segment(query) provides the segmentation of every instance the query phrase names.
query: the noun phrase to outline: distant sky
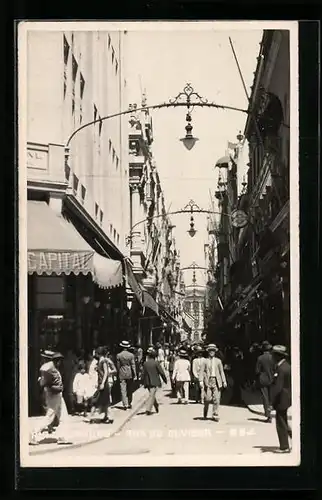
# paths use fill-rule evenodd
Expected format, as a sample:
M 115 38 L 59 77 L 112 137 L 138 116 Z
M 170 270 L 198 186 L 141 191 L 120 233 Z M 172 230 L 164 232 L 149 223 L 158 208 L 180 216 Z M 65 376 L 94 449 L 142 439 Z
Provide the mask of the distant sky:
M 156 22 L 156 29 L 152 31 L 128 31 L 126 38 L 126 64 L 128 99 L 129 103 L 140 103 L 141 92 L 146 91 L 148 104 L 156 104 L 167 101 L 178 94 L 188 81 L 200 95 L 216 103 L 247 109 L 247 100 L 229 42 L 231 37 L 249 94 L 253 80 L 262 32 L 261 30 L 241 30 L 236 22 L 236 28 L 229 31 L 218 31 L 218 23 L 207 24 L 204 29 L 179 31 L 174 29 L 158 31 Z M 217 185 L 218 171 L 214 166 L 217 160 L 226 154 L 227 141 L 237 142 L 236 136 L 240 130 L 244 130 L 246 115 L 241 113 L 196 107 L 193 113 L 193 134 L 200 139 L 191 151 L 187 151 L 179 140 L 185 133 L 185 108 L 168 108 L 152 111 L 154 136 L 153 151 L 165 195 L 166 205 L 171 210 L 181 209 L 192 199 L 202 208 L 209 208 L 210 200 L 209 190 L 215 191 Z M 195 216 L 197 235 L 192 239 L 187 233 L 189 226 L 189 215 L 172 216 L 172 223 L 176 225 L 175 234 L 177 245 L 180 251 L 182 267 L 189 266 L 194 260 L 199 266 L 204 266 L 204 245 L 207 241 L 206 224 L 206 215 Z M 246 158 L 240 167 L 239 182 L 245 170 Z M 185 276 L 186 283 L 190 283 L 191 277 L 188 272 Z M 198 281 L 203 281 L 203 275 L 199 272 Z

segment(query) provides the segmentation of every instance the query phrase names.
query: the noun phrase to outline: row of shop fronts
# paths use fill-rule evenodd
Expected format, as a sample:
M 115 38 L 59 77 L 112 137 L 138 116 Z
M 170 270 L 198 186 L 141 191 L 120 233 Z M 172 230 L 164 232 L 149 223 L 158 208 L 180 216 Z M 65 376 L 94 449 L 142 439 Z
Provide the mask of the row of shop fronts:
M 38 414 L 41 406 L 38 382 L 41 349 L 57 349 L 65 355 L 70 351 L 81 357 L 86 356 L 100 345 L 108 345 L 115 353 L 121 339 L 127 339 L 134 345 L 140 345 L 145 349 L 149 343 L 161 340 L 172 341 L 176 335 L 177 321 L 144 289 L 133 274 L 131 261 L 122 255 L 118 256 L 115 247 L 106 245 L 94 231 L 90 238 L 90 231 L 86 230 L 86 221 L 76 220 L 63 195 L 60 205 L 53 207 L 48 199 L 40 199 L 31 194 L 27 202 L 28 286 L 28 359 L 29 381 L 29 414 Z M 96 239 L 96 246 L 89 244 Z M 100 253 L 92 247 L 100 249 Z

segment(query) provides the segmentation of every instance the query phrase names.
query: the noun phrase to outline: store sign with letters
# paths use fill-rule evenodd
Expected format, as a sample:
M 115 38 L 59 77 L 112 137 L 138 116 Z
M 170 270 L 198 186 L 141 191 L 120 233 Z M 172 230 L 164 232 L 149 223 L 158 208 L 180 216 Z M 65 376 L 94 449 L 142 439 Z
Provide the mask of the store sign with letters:
M 27 152 L 27 167 L 35 169 L 46 170 L 48 165 L 48 153 L 47 151 L 35 150 L 28 149 Z
M 42 251 L 36 250 L 34 251 L 28 251 L 28 272 L 31 273 L 35 272 L 39 274 L 45 273 L 50 274 L 54 273 L 59 274 L 63 273 L 86 274 L 92 271 L 93 267 L 93 258 L 94 252 L 78 252 L 56 251 Z

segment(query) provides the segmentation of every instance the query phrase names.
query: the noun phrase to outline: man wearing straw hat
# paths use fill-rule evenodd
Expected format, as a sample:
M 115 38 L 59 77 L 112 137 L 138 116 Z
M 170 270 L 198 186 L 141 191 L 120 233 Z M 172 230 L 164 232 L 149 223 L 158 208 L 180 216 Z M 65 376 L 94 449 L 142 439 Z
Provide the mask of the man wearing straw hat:
M 135 358 L 134 354 L 129 351 L 131 346 L 129 342 L 124 340 L 120 344 L 122 351 L 118 353 L 116 359 L 117 369 L 119 377 L 122 400 L 124 410 L 130 409 L 132 406 L 133 386 L 133 382 L 137 375 L 136 372 Z
M 41 356 L 44 361 L 40 369 L 39 383 L 44 392 L 46 409 L 46 414 L 37 427 L 31 434 L 29 442 L 30 445 L 35 445 L 39 444 L 40 434 L 46 430 L 49 431 L 53 428 L 55 424 L 60 427 L 57 432 L 57 444 L 72 444 L 62 434 L 62 420 L 66 419 L 67 410 L 62 396 L 63 388 L 62 377 L 59 368 L 63 355 L 58 352 L 46 350 L 41 353 Z
M 288 424 L 288 418 L 287 413 L 288 409 L 291 405 L 291 367 L 289 361 L 288 362 L 289 356 L 286 347 L 282 345 L 275 345 L 272 349 L 272 353 L 276 362 L 276 372 L 274 376 L 274 381 L 271 390 L 271 397 L 272 405 L 276 412 L 276 426 L 280 447 L 279 451 L 282 453 L 290 453 L 289 438 L 292 438 L 292 432 Z
M 227 387 L 226 379 L 221 359 L 216 357 L 216 352 L 219 350 L 215 344 L 209 344 L 207 348 L 209 357 L 204 359 L 203 363 L 201 365 L 199 373 L 199 379 L 200 385 L 204 390 L 204 407 L 203 416 L 206 420 L 208 413 L 209 404 L 213 404 L 213 420 L 217 422 L 219 421 L 219 409 L 222 389 Z

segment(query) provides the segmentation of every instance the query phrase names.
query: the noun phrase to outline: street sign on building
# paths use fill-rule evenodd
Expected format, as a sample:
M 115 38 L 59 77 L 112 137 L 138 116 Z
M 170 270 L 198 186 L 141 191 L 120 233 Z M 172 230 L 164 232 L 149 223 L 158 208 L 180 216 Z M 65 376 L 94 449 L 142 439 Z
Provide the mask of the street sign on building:
M 242 228 L 246 226 L 248 222 L 248 218 L 246 213 L 244 211 L 236 209 L 231 214 L 231 223 L 234 227 L 238 228 Z

